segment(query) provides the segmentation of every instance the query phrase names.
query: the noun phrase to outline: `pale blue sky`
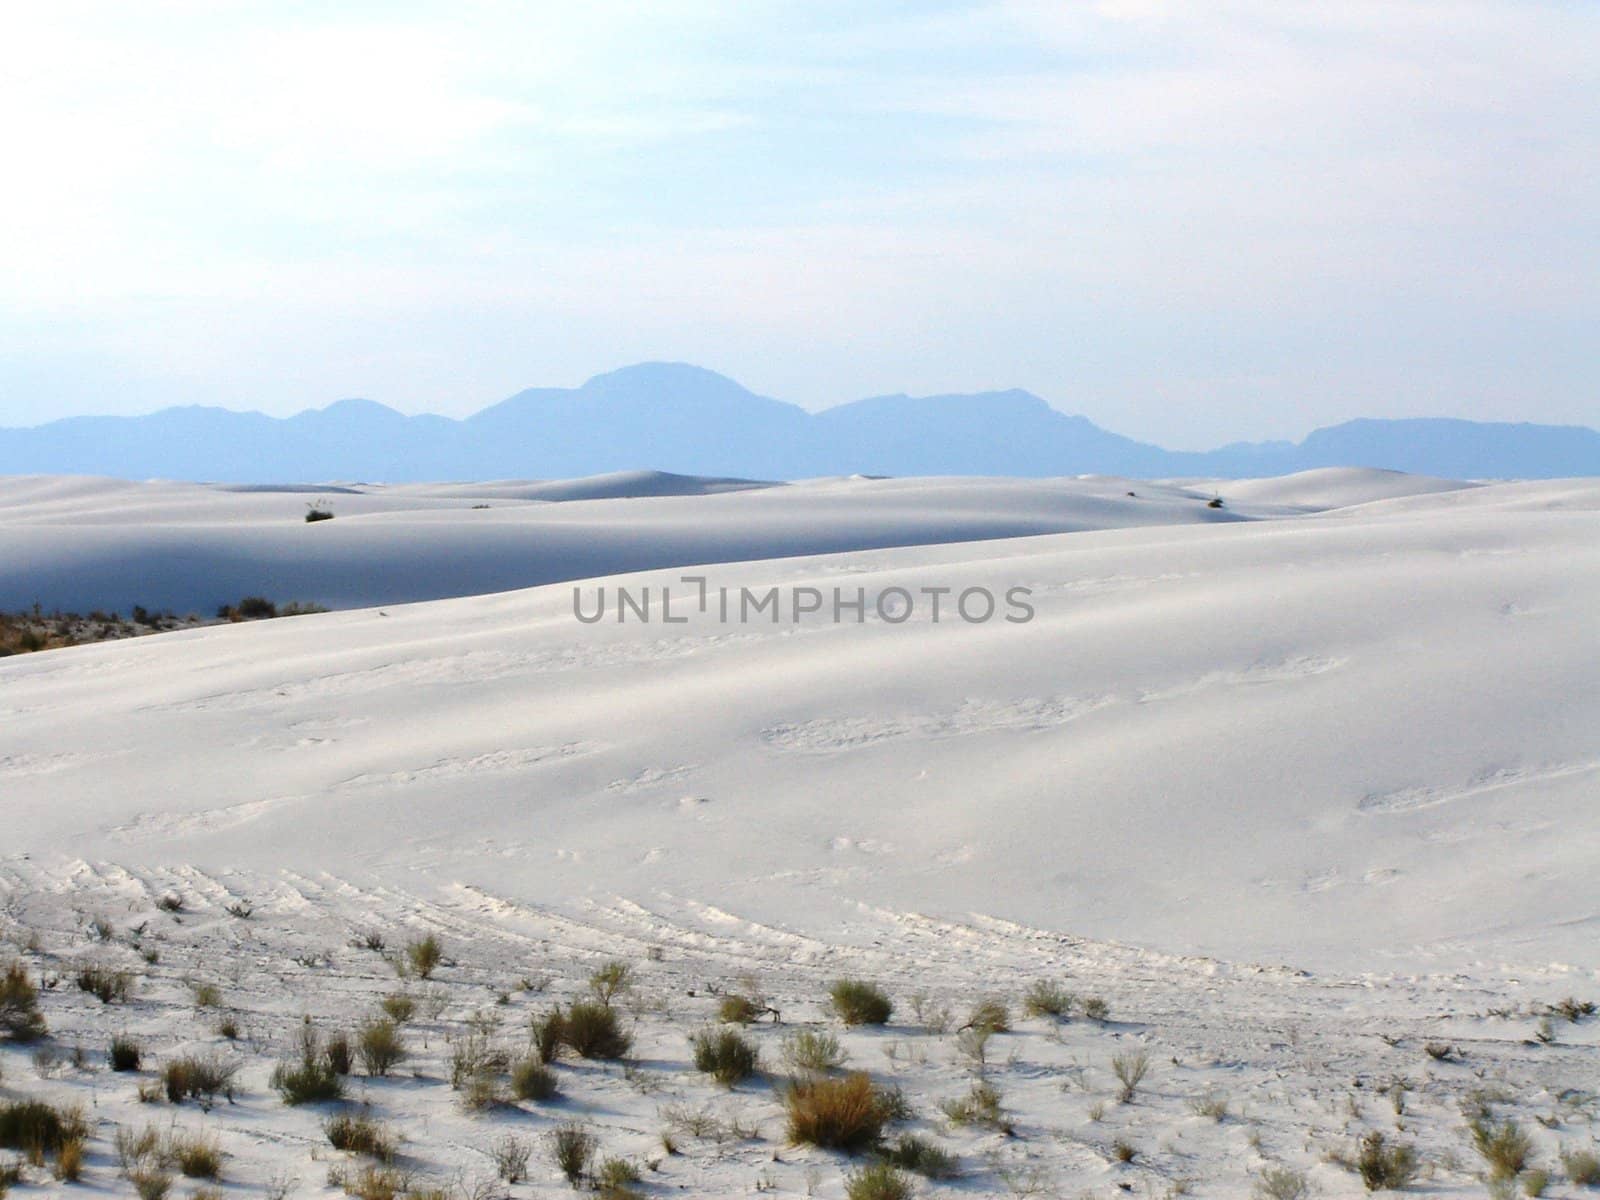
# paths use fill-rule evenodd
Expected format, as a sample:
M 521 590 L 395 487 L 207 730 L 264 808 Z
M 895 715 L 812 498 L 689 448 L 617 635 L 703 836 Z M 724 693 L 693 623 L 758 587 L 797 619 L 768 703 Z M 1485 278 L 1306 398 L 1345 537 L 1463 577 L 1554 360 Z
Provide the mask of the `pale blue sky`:
M 285 413 L 358 394 L 407 410 L 467 414 L 527 385 L 566 384 L 641 358 L 694 361 L 811 408 L 880 392 L 1023 386 L 1117 431 L 1179 447 L 1288 435 L 1356 415 L 1442 415 L 1600 424 L 1595 368 L 1600 285 L 1600 3 L 1233 0 L 974 3 L 587 2 L 579 4 L 54 3 L 1 9 L 0 425 L 196 402 Z

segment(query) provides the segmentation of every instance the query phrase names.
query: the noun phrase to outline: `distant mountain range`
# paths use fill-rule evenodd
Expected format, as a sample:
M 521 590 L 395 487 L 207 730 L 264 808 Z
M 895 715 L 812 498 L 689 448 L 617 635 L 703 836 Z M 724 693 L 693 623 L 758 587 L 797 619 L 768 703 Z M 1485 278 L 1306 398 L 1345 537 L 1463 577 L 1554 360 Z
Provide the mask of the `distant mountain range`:
M 373 401 L 349 399 L 283 419 L 210 407 L 173 408 L 137 417 L 74 417 L 31 428 L 0 429 L 0 474 L 85 474 L 242 482 L 353 480 L 394 482 L 454 479 L 563 478 L 645 467 L 687 474 L 786 479 L 839 474 L 1055 476 L 1094 473 L 1139 477 L 1276 475 L 1324 466 L 1376 467 L 1455 478 L 1546 478 L 1600 474 L 1600 433 L 1587 427 L 1475 422 L 1450 419 L 1357 420 L 1314 431 L 1301 442 L 1236 443 L 1208 452 L 1176 452 L 1116 435 L 1021 390 L 923 397 L 896 395 L 869 398 L 815 413 L 753 393 L 715 372 L 684 364 L 647 363 L 601 375 L 574 389 L 529 389 L 460 421 L 430 414 L 408 417 Z

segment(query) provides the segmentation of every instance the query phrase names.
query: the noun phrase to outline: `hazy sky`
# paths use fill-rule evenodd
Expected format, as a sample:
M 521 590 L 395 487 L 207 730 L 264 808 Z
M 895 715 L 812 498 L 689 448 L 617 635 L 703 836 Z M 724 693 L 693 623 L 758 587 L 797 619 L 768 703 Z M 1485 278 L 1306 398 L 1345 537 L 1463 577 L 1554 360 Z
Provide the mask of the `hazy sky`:
M 1221 0 L 1013 3 L 711 2 L 74 4 L 5 4 L 0 49 L 0 425 L 196 402 L 285 413 L 359 394 L 406 410 L 467 414 L 527 385 L 564 384 L 643 358 L 693 361 L 810 408 L 870 394 L 1023 386 L 1117 431 L 1182 447 L 1301 433 L 1347 416 L 1439 414 L 1600 424 L 1600 2 Z

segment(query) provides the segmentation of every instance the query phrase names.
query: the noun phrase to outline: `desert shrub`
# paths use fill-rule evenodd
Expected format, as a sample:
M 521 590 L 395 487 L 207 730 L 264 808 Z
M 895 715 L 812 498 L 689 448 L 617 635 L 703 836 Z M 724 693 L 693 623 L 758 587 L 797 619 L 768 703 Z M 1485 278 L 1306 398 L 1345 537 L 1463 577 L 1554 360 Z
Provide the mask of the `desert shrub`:
M 416 1011 L 416 999 L 408 993 L 402 991 L 385 996 L 379 1001 L 379 1007 L 387 1016 L 398 1024 L 404 1024 L 412 1020 Z
M 1191 1098 L 1187 1105 L 1194 1115 L 1212 1120 L 1219 1123 L 1225 1120 L 1228 1114 L 1228 1102 L 1226 1097 L 1209 1089 L 1203 1095 Z
M 223 1001 L 221 988 L 214 983 L 193 983 L 191 990 L 195 1006 L 202 1008 L 213 1008 L 220 1007 Z
M 594 1172 L 594 1182 L 597 1192 L 603 1196 L 621 1197 L 628 1194 L 628 1189 L 640 1182 L 641 1177 L 638 1169 L 630 1160 L 615 1156 L 609 1156 L 602 1161 Z
M 140 1200 L 165 1200 L 171 1190 L 172 1176 L 168 1172 L 158 1167 L 145 1166 L 136 1169 L 128 1175 Z
M 1131 1102 L 1140 1084 L 1148 1071 L 1150 1062 L 1148 1053 L 1142 1049 L 1137 1051 L 1126 1051 L 1113 1056 L 1111 1062 L 1112 1071 L 1121 1085 L 1118 1098 L 1120 1103 L 1126 1104 Z
M 982 1030 L 992 1033 L 1008 1033 L 1012 1027 L 1008 1007 L 1001 999 L 990 997 L 982 1000 L 972 1009 L 962 1029 Z
M 598 1145 L 595 1135 L 580 1125 L 573 1123 L 564 1123 L 549 1132 L 547 1144 L 551 1160 L 575 1189 L 586 1175 Z
M 241 1035 L 241 1029 L 237 1018 L 230 1013 L 220 1018 L 216 1024 L 215 1029 L 218 1035 L 230 1041 L 236 1041 Z
M 1576 1185 L 1592 1187 L 1600 1185 L 1600 1155 L 1589 1148 L 1562 1152 L 1561 1159 L 1563 1169 L 1568 1179 Z
M 517 1063 L 511 1071 L 511 1087 L 513 1095 L 520 1100 L 547 1101 L 554 1098 L 560 1091 L 556 1074 L 535 1057 L 529 1057 Z
M 1447 1062 L 1452 1060 L 1455 1056 L 1455 1049 L 1452 1043 L 1431 1041 L 1424 1045 L 1425 1053 L 1432 1059 L 1436 1061 Z
M 343 1187 L 346 1194 L 361 1200 L 399 1200 L 412 1194 L 412 1176 L 410 1172 L 391 1167 L 368 1164 L 355 1173 L 338 1172 L 338 1185 Z M 333 1182 L 334 1172 L 330 1172 L 330 1182 Z
M 1046 980 L 1036 980 L 1030 986 L 1023 999 L 1023 1012 L 1029 1017 L 1050 1017 L 1060 1019 L 1070 1016 L 1075 1002 L 1074 995 L 1055 982 Z
M 709 1074 L 719 1083 L 729 1087 L 753 1074 L 759 1069 L 759 1050 L 754 1044 L 733 1030 L 700 1030 L 690 1037 L 694 1064 L 697 1070 Z
M 213 1103 L 220 1094 L 231 1102 L 234 1097 L 233 1080 L 242 1065 L 236 1061 L 228 1061 L 214 1054 L 184 1056 L 170 1060 L 162 1068 L 162 1084 L 168 1100 L 175 1104 L 191 1098 L 197 1099 L 207 1106 Z
M 1001 1104 L 1002 1096 L 998 1088 L 986 1081 L 980 1080 L 973 1083 L 965 1096 L 942 1103 L 939 1108 L 953 1124 L 964 1126 L 975 1126 L 1003 1129 L 1007 1124 Z
M 634 974 L 631 965 L 620 960 L 612 960 L 607 962 L 591 974 L 588 982 L 591 992 L 600 1004 L 609 1007 L 614 999 L 631 989 L 634 982 Z
M 70 1136 L 63 1139 L 56 1152 L 56 1157 L 52 1169 L 52 1174 L 57 1181 L 70 1183 L 77 1182 L 81 1179 L 83 1166 L 84 1140 L 83 1136 Z
M 793 1071 L 800 1072 L 822 1073 L 838 1069 L 844 1063 L 846 1056 L 837 1037 L 831 1033 L 807 1030 L 799 1030 L 784 1038 L 781 1052 L 785 1062 Z
M 430 979 L 433 973 L 442 962 L 443 952 L 441 944 L 433 934 L 429 934 L 424 937 L 408 942 L 405 947 L 406 962 L 414 975 L 425 980 Z
M 1525 1167 L 1532 1152 L 1532 1142 L 1528 1135 L 1511 1120 L 1500 1122 L 1481 1119 L 1471 1122 L 1469 1129 L 1474 1147 L 1486 1162 L 1491 1180 L 1500 1181 L 1514 1179 Z
M 1551 1012 L 1564 1018 L 1570 1022 L 1577 1023 L 1587 1017 L 1593 1016 L 1596 1011 L 1596 1004 L 1591 1001 L 1581 1001 L 1574 997 L 1569 996 L 1551 1006 Z
M 1548 1188 L 1551 1178 L 1550 1172 L 1541 1168 L 1531 1168 L 1522 1177 L 1522 1186 L 1524 1194 L 1532 1199 L 1543 1196 Z
M 185 906 L 184 898 L 179 894 L 172 891 L 164 894 L 156 900 L 156 906 L 160 911 L 172 914 L 181 913 Z
M 369 1075 L 382 1077 L 407 1056 L 407 1049 L 398 1027 L 394 1021 L 388 1018 L 369 1018 L 358 1027 L 356 1034 L 356 1046 L 363 1065 Z
M 314 1029 L 308 1025 L 302 1029 L 299 1061 L 290 1060 L 279 1063 L 272 1073 L 270 1083 L 286 1105 L 294 1106 L 343 1099 L 344 1085 L 339 1075 L 321 1050 L 320 1041 Z
M 1405 1187 L 1415 1178 L 1421 1166 L 1414 1148 L 1407 1144 L 1388 1141 L 1381 1131 L 1372 1131 L 1361 1140 L 1354 1163 L 1355 1169 L 1368 1191 L 1397 1190 Z
M 751 997 L 741 994 L 733 993 L 722 997 L 718 1007 L 718 1020 L 725 1023 L 736 1024 L 749 1024 L 755 1022 L 761 1016 L 772 1011 L 766 1005 Z
M 613 1060 L 623 1058 L 631 1047 L 633 1038 L 622 1029 L 618 1012 L 607 1004 L 595 1002 L 573 1002 L 562 1017 L 560 1034 L 562 1043 L 584 1058 Z
M 840 1079 L 814 1077 L 793 1081 L 783 1094 L 791 1142 L 853 1152 L 875 1145 L 879 1141 L 886 1118 L 882 1099 L 866 1073 L 857 1072 Z
M 304 519 L 305 523 L 315 523 L 334 519 L 335 514 L 328 508 L 314 504 L 308 506 Z
M 340 1030 L 329 1037 L 323 1051 L 324 1062 L 336 1075 L 345 1076 L 349 1074 L 352 1068 L 352 1051 L 349 1036 Z
M 904 1134 L 895 1143 L 879 1151 L 884 1159 L 893 1165 L 930 1179 L 940 1180 L 954 1178 L 958 1170 L 957 1157 L 925 1139 L 911 1134 Z
M 329 1143 L 337 1150 L 364 1155 L 389 1164 L 396 1154 L 396 1140 L 386 1127 L 364 1112 L 359 1114 L 339 1113 L 327 1119 L 322 1126 Z
M 1309 1181 L 1305 1174 L 1288 1167 L 1268 1167 L 1258 1179 L 1252 1190 L 1253 1200 L 1309 1200 L 1311 1189 Z
M 1119 1163 L 1125 1164 L 1133 1162 L 1138 1155 L 1138 1150 L 1132 1143 L 1122 1138 L 1117 1138 L 1112 1142 L 1111 1153 L 1113 1159 Z
M 1109 1015 L 1109 1005 L 1104 999 L 1098 996 L 1091 996 L 1083 999 L 1080 1006 L 1086 1019 L 1098 1022 L 1103 1022 L 1107 1020 Z
M 19 1042 L 32 1042 L 46 1035 L 47 1026 L 39 1007 L 37 989 L 21 963 L 14 962 L 7 965 L 0 975 L 0 1034 L 11 1040 Z
M 909 1200 L 913 1193 L 912 1183 L 889 1162 L 880 1161 L 864 1166 L 846 1177 L 845 1190 L 847 1200 Z
M 66 1139 L 83 1139 L 88 1132 L 81 1111 L 74 1108 L 58 1107 L 40 1101 L 17 1100 L 0 1102 L 0 1147 L 37 1154 L 56 1153 Z
M 215 1139 L 203 1135 L 174 1132 L 169 1138 L 163 1155 L 169 1164 L 176 1167 L 184 1177 L 214 1179 L 220 1178 L 222 1153 Z
M 82 991 L 92 994 L 104 1004 L 127 1000 L 131 994 L 133 986 L 132 976 L 126 971 L 115 970 L 97 965 L 87 965 L 79 969 L 75 976 L 76 985 Z
M 833 984 L 829 993 L 832 1006 L 840 1019 L 847 1025 L 884 1025 L 892 1015 L 893 1005 L 887 995 L 876 985 L 862 980 L 842 979 Z
M 540 1062 L 546 1064 L 554 1062 L 564 1041 L 564 1018 L 558 1009 L 541 1018 L 535 1018 L 530 1021 L 530 1038 L 531 1044 Z
M 142 1047 L 136 1039 L 126 1035 L 117 1035 L 112 1038 L 108 1051 L 108 1062 L 113 1072 L 135 1072 L 139 1070 L 142 1060 Z
M 491 1156 L 494 1160 L 499 1178 L 509 1184 L 517 1184 L 526 1179 L 533 1145 L 526 1139 L 507 1133 L 491 1147 Z

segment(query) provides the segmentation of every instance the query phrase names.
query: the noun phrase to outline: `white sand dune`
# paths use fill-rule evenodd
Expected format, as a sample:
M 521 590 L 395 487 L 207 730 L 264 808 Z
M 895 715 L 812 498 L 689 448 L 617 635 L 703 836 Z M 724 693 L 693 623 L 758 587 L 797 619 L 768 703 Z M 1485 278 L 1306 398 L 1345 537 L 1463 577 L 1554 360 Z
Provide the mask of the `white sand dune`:
M 570 585 L 349 612 L 53 652 L 0 663 L 0 784 L 12 852 L 143 863 L 325 871 L 419 888 L 485 887 L 522 902 L 561 906 L 602 897 L 675 895 L 803 932 L 847 928 L 859 906 L 988 916 L 1174 950 L 1343 967 L 1586 956 L 1599 925 L 1590 882 L 1600 846 L 1591 800 L 1600 781 L 1600 629 L 1592 601 L 1600 582 L 1600 482 L 1497 485 L 1315 516 L 1201 523 L 1206 509 L 1184 490 L 1100 480 L 1007 485 L 990 481 L 842 481 L 687 499 L 579 502 L 479 513 L 366 496 L 374 510 L 328 523 L 326 570 L 355 578 L 339 601 L 475 559 L 450 541 L 465 520 L 481 517 L 484 564 L 499 543 L 484 530 L 537 528 L 574 572 L 583 565 L 711 545 L 731 556 L 764 539 L 788 554 L 817 539 L 860 544 L 850 552 L 709 567 L 713 587 L 1032 588 L 1032 623 L 800 621 L 578 624 Z M 1156 514 L 1139 527 L 894 549 L 874 541 L 1001 533 L 1007 524 L 1135 525 L 1137 504 Z M 241 523 L 237 556 L 258 568 L 277 541 L 324 530 Z M 8 523 L 5 537 L 58 533 L 88 562 L 90 523 Z M 168 529 L 175 561 L 210 525 Z M 588 582 L 659 589 L 679 572 Z M 107 524 L 107 547 L 129 533 Z

